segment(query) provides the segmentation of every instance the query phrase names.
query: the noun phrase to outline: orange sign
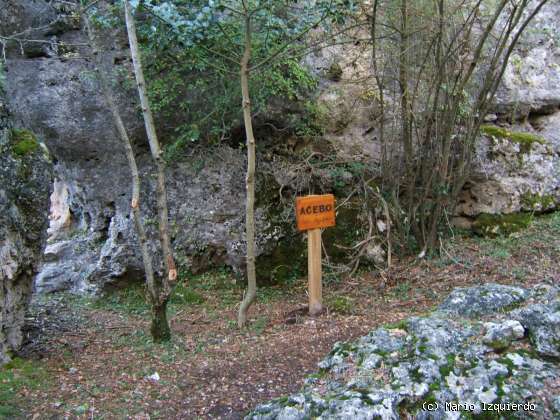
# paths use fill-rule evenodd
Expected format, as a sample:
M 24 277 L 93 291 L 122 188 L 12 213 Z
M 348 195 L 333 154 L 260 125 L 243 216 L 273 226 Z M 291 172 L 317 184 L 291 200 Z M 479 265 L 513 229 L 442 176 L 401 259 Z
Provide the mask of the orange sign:
M 330 193 L 325 195 L 313 195 L 296 198 L 296 217 L 298 230 L 303 231 L 313 229 L 323 228 L 335 226 L 335 215 L 334 196 Z

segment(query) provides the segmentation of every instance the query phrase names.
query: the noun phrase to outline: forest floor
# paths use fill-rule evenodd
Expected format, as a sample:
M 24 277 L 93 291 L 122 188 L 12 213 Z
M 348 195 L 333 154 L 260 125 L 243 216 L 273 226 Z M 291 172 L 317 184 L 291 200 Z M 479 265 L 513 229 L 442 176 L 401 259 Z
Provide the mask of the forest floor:
M 505 238 L 485 239 L 461 233 L 446 241 L 439 257 L 419 260 L 413 258 L 396 261 L 391 269 L 380 272 L 362 272 L 350 279 L 327 282 L 324 286 L 324 299 L 327 309 L 321 316 L 312 318 L 305 315 L 305 279 L 297 279 L 290 286 L 261 288 L 257 304 L 251 310 L 251 325 L 241 332 L 236 327 L 236 310 L 243 291 L 228 272 L 220 271 L 198 276 L 179 288 L 170 309 L 173 340 L 165 344 L 153 344 L 148 336 L 149 313 L 139 288 L 129 289 L 98 301 L 59 294 L 35 299 L 28 322 L 29 341 L 20 356 L 0 373 L 0 417 L 44 419 L 49 418 L 118 418 L 151 419 L 240 418 L 258 403 L 297 391 L 307 376 L 317 370 L 317 363 L 328 353 L 335 342 L 358 338 L 378 326 L 428 312 L 440 303 L 453 288 L 493 282 L 526 286 L 543 282 L 560 284 L 560 212 L 537 218 L 527 230 Z

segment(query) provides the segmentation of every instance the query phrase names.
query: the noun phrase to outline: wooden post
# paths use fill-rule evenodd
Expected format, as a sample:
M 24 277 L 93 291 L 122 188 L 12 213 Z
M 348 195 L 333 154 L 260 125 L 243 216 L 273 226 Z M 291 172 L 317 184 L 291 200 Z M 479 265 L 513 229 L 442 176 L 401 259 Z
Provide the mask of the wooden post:
M 296 217 L 298 230 L 303 231 L 307 231 L 308 239 L 308 284 L 309 306 L 309 315 L 314 316 L 322 313 L 322 273 L 321 256 L 322 252 L 321 235 L 321 228 L 326 228 L 335 226 L 335 202 L 333 194 L 326 194 L 324 195 L 312 195 L 296 198 Z
M 312 229 L 308 231 L 308 281 L 309 303 L 309 314 L 313 316 L 322 313 L 322 276 L 321 253 L 321 229 Z

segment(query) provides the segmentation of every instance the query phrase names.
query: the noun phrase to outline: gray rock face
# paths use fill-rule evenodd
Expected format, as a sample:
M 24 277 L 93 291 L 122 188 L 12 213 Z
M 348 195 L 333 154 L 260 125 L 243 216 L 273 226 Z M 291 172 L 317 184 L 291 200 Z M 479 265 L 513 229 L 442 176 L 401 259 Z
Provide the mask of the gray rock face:
M 8 35 L 33 27 L 43 28 L 29 32 L 33 38 L 64 42 L 67 47 L 58 49 L 38 44 L 23 44 L 23 56 L 19 44 L 7 45 L 7 87 L 11 109 L 18 124 L 27 127 L 44 139 L 56 162 L 56 180 L 62 189 L 53 198 L 65 206 L 64 224 L 54 220 L 60 214 L 53 210 L 47 258 L 37 279 L 37 291 L 44 292 L 68 289 L 95 290 L 111 285 L 142 279 L 142 267 L 129 214 L 130 176 L 125 159 L 91 65 L 86 38 L 64 4 L 42 0 L 0 0 L 0 18 L 2 35 Z M 245 157 L 241 151 L 226 146 L 208 150 L 196 149 L 169 166 L 168 187 L 174 244 L 179 262 L 196 271 L 212 266 L 228 265 L 238 272 L 244 271 L 244 181 Z M 559 119 L 552 115 L 532 118 L 535 130 L 549 141 L 554 153 L 550 154 L 547 147 L 535 147 L 534 154 L 523 156 L 521 169 L 509 167 L 517 161 L 515 145 L 500 159 L 495 159 L 486 165 L 467 192 L 471 199 L 465 201 L 463 214 L 470 217 L 483 212 L 508 212 L 522 210 L 524 193 L 558 197 L 559 175 L 557 129 Z M 268 280 L 300 258 L 303 238 L 294 231 L 290 205 L 281 204 L 277 191 L 290 170 L 259 162 L 259 168 L 275 174 L 259 180 L 257 206 L 259 279 Z M 152 227 L 156 219 L 151 211 L 154 190 L 142 121 L 138 118 L 136 92 L 127 89 L 125 81 L 130 75 L 130 61 L 126 38 L 116 31 L 105 38 L 104 68 L 114 76 L 117 100 L 136 150 L 144 181 L 143 211 Z M 330 88 L 323 93 L 323 100 L 339 112 L 330 119 L 334 126 L 327 137 L 341 145 L 342 154 L 347 157 L 364 154 L 373 161 L 380 152 L 371 121 L 369 102 L 366 92 L 350 90 L 337 93 L 343 84 L 328 82 Z M 363 48 L 341 48 L 332 53 L 326 53 L 314 66 L 320 74 L 326 73 L 333 60 L 344 64 L 342 80 L 353 78 L 348 73 L 355 56 L 360 58 L 356 70 L 358 75 L 368 72 L 370 60 Z M 378 248 L 368 250 L 369 259 L 379 262 L 384 258 Z M 512 101 L 505 91 L 500 96 L 503 111 Z M 354 104 L 358 109 L 349 108 L 340 104 Z M 552 18 L 547 25 L 558 25 Z M 348 176 L 342 181 L 350 183 Z
M 31 129 L 44 139 L 56 162 L 56 189 L 52 201 L 50 237 L 45 260 L 35 286 L 39 293 L 67 289 L 89 291 L 132 281 L 142 281 L 142 265 L 130 214 L 130 175 L 127 163 L 88 56 L 92 52 L 84 45 L 88 42 L 82 31 L 71 25 L 60 26 L 57 22 L 69 20 L 64 10 L 54 9 L 49 2 L 43 0 L 14 2 L 0 0 L 0 8 L 14 31 L 34 24 L 33 15 L 41 8 L 48 10 L 40 24 L 48 27 L 35 35 L 39 39 L 63 41 L 70 46 L 68 51 L 54 51 L 41 55 L 21 55 L 20 49 L 8 49 L 7 74 L 6 84 L 15 120 Z M 211 149 L 196 148 L 169 165 L 168 178 L 168 196 L 173 244 L 178 262 L 195 272 L 213 266 L 227 265 L 239 272 L 244 270 L 245 155 L 243 151 L 224 146 Z M 122 79 L 130 76 L 130 61 L 126 37 L 117 32 L 106 39 L 103 67 L 115 77 L 117 102 L 135 148 L 143 182 L 142 208 L 150 233 L 153 249 L 157 248 L 156 240 L 153 172 L 142 122 L 137 111 L 137 92 L 126 88 Z M 293 250 L 302 248 L 302 237 L 296 236 L 290 211 L 279 204 L 278 187 L 274 177 L 259 177 L 257 188 L 257 253 L 264 258 L 278 252 L 280 241 Z M 277 266 L 264 263 L 260 279 L 267 281 Z M 267 162 L 262 162 L 259 167 L 267 170 Z M 6 1 L 10 4 L 5 10 L 1 5 Z M 53 35 L 54 26 L 62 28 Z
M 438 308 L 439 311 L 445 312 L 467 317 L 474 317 L 484 315 L 509 308 L 523 302 L 528 296 L 527 292 L 521 288 L 496 284 L 486 284 L 476 288 L 456 288 Z
M 560 104 L 560 70 L 559 66 L 560 54 L 560 40 L 558 36 L 560 17 L 560 5 L 553 1 L 544 6 L 532 22 L 511 57 L 495 100 L 496 104 L 495 111 L 501 114 L 514 114 L 517 118 L 527 116 L 531 113 L 549 113 L 556 110 Z
M 473 174 L 462 194 L 456 212 L 459 216 L 475 217 L 481 213 L 498 214 L 508 214 L 522 211 L 529 212 L 535 211 L 540 212 L 557 208 L 560 202 L 560 143 L 556 129 L 560 122 L 560 112 L 544 117 L 539 117 L 534 127 L 529 124 L 506 125 L 504 129 L 515 135 L 529 135 L 527 144 L 489 135 L 480 138 Z
M 4 99 L 0 91 L 0 365 L 9 360 L 12 353 L 18 350 L 22 340 L 21 328 L 24 322 L 24 315 L 31 296 L 33 278 L 43 251 L 48 223 L 48 200 L 52 183 L 52 166 L 47 150 L 28 132 L 15 132 L 11 130 Z
M 559 415 L 558 396 L 551 391 L 560 372 L 557 353 L 553 356 L 551 351 L 558 351 L 560 344 L 556 318 L 537 321 L 538 315 L 557 313 L 560 302 L 557 289 L 545 285 L 531 290 L 489 284 L 456 291 L 431 315 L 424 317 L 413 317 L 394 327 L 380 328 L 352 343 L 337 343 L 331 352 L 319 365 L 319 373 L 308 378 L 301 393 L 260 405 L 245 418 L 252 419 L 398 419 L 402 418 L 439 419 L 471 418 L 477 415 L 493 416 L 506 414 L 512 418 L 552 418 Z M 463 308 L 472 305 L 476 310 L 450 310 L 451 306 Z M 501 342 L 497 349 L 489 342 L 490 337 Z M 500 302 L 482 311 L 493 300 Z M 511 311 L 512 302 L 522 307 Z M 483 318 L 474 320 L 475 313 Z
M 560 41 L 560 2 L 549 2 L 534 19 L 523 36 L 511 57 L 495 99 L 491 121 L 498 119 L 519 122 L 505 127 L 514 132 L 524 132 L 542 137 L 544 144 L 534 143 L 528 148 L 513 141 L 486 136 L 480 139 L 473 174 L 463 193 L 456 211 L 459 216 L 474 217 L 482 213 L 505 214 L 523 211 L 544 211 L 558 208 L 560 204 L 560 144 L 558 133 L 560 122 Z

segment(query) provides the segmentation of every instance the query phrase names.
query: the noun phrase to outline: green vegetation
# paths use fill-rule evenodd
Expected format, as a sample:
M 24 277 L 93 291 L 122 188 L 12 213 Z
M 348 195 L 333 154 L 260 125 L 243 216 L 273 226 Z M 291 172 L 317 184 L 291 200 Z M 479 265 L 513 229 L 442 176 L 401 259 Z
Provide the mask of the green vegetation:
M 355 311 L 354 301 L 350 298 L 345 296 L 330 296 L 325 299 L 325 303 L 327 307 L 331 311 L 344 315 L 353 314 Z
M 217 270 L 196 276 L 191 276 L 188 281 L 180 281 L 174 289 L 170 299 L 170 303 L 169 307 L 170 313 L 177 312 L 180 308 L 198 306 L 204 305 L 206 301 L 205 295 L 210 291 L 220 291 L 219 295 L 222 301 L 227 304 L 235 302 L 237 298 L 231 295 L 234 290 L 236 296 L 238 287 L 235 285 L 234 280 L 229 272 L 222 270 Z M 135 284 L 123 289 L 118 289 L 108 293 L 105 296 L 92 300 L 88 298 L 83 298 L 86 304 L 94 308 L 112 310 L 131 315 L 135 315 L 145 317 L 149 316 L 150 311 L 150 307 L 146 299 L 144 285 L 140 284 Z
M 30 131 L 26 129 L 12 129 L 10 133 L 13 145 L 12 147 L 15 154 L 21 157 L 29 154 L 33 152 L 39 148 L 39 144 L 35 135 Z
M 405 320 L 401 320 L 393 323 L 384 324 L 383 327 L 386 329 L 398 329 L 406 331 L 408 330 L 408 322 L 405 318 Z
M 482 214 L 478 216 L 473 225 L 473 229 L 478 235 L 485 236 L 495 237 L 501 235 L 509 235 L 515 232 L 517 232 L 528 227 L 533 219 L 532 213 L 514 213 L 510 214 Z
M 530 152 L 534 144 L 539 144 L 543 145 L 547 142 L 541 137 L 530 133 L 522 132 L 514 132 L 500 127 L 489 125 L 481 125 L 481 132 L 486 135 L 500 139 L 505 139 L 518 144 L 520 149 L 520 153 L 525 154 Z
M 523 206 L 530 209 L 534 211 L 543 211 L 548 209 L 554 206 L 555 202 L 554 196 L 547 194 L 543 194 L 527 192 L 521 195 L 521 202 Z
M 328 79 L 336 82 L 340 81 L 343 73 L 343 71 L 339 63 L 335 62 L 330 66 L 326 73 L 326 75 Z
M 17 397 L 18 393 L 24 390 L 31 390 L 48 386 L 48 382 L 49 376 L 45 369 L 36 361 L 15 358 L 11 362 L 0 368 L 0 418 L 11 418 L 23 416 L 22 407 L 17 404 L 19 398 Z
M 447 377 L 454 369 L 456 360 L 456 355 L 454 354 L 448 354 L 446 357 L 446 363 L 442 365 L 439 367 L 439 371 L 443 378 Z

